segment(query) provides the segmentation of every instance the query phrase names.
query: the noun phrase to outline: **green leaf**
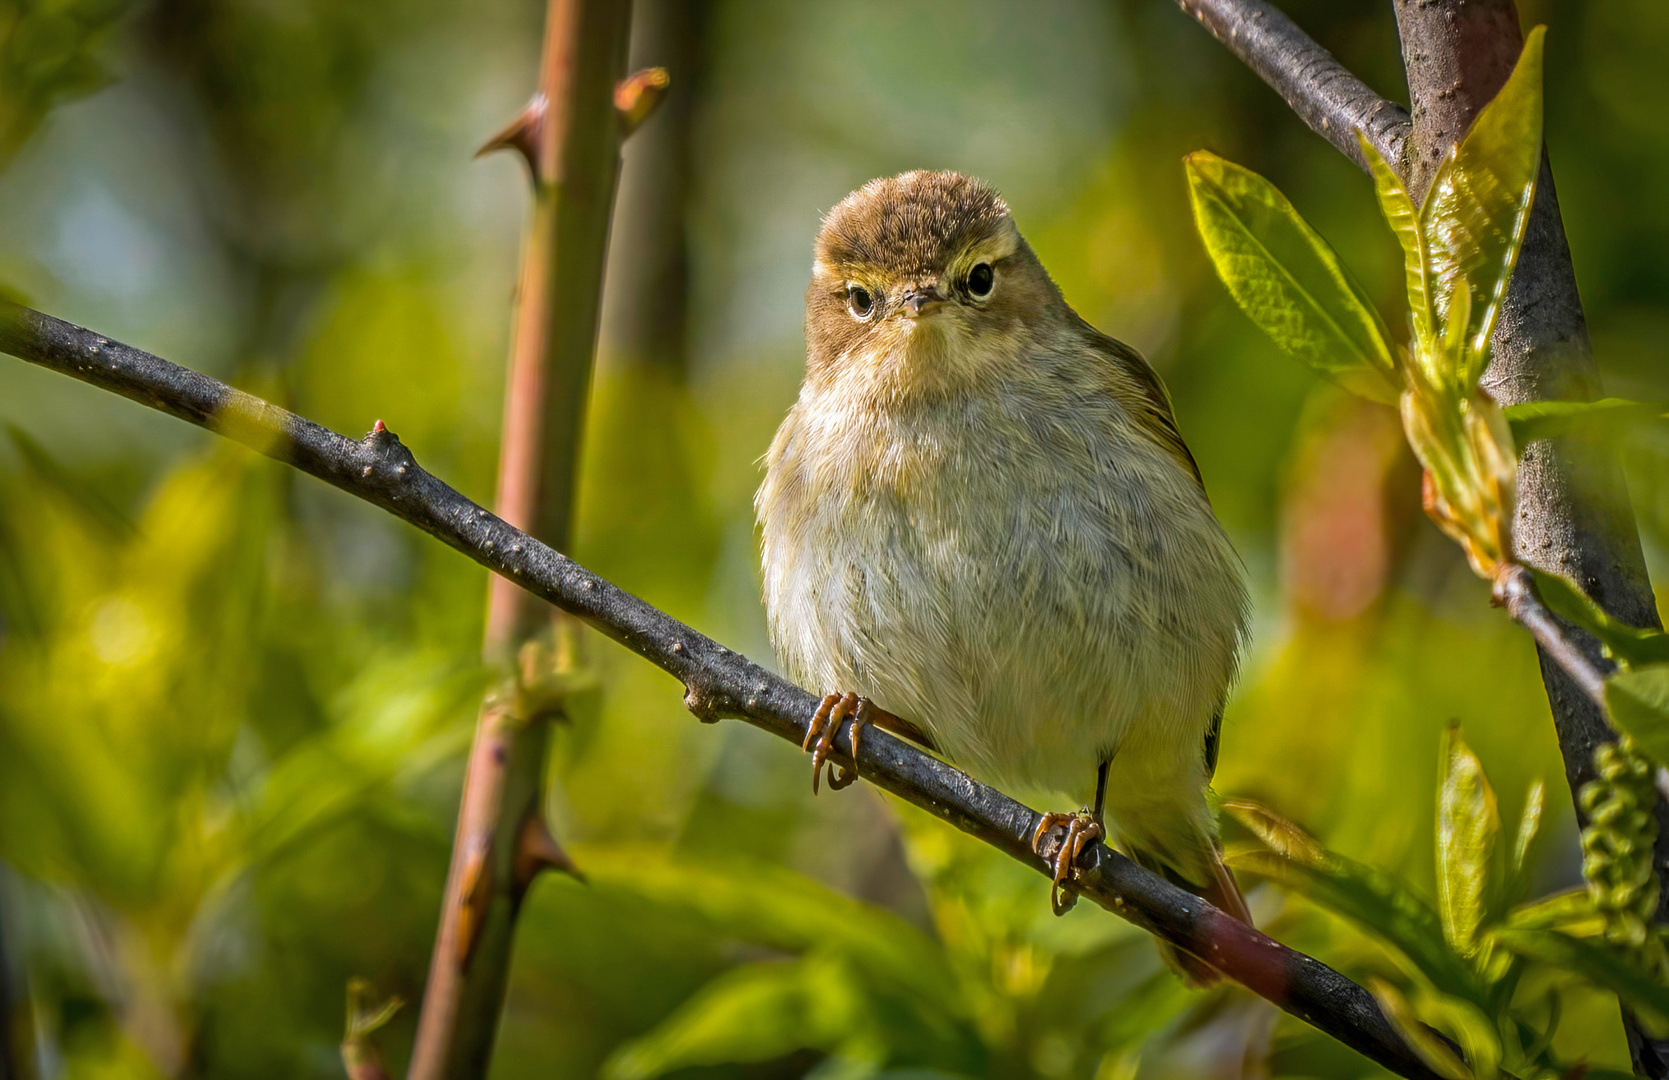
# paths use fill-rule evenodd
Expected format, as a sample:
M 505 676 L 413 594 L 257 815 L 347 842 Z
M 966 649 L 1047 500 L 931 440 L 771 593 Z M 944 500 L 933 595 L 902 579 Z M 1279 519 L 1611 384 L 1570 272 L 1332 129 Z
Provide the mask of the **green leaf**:
M 1524 930 L 1501 928 L 1492 935 L 1509 949 L 1527 958 L 1577 975 L 1591 983 L 1616 994 L 1640 1019 L 1654 1037 L 1669 1032 L 1669 988 L 1658 985 L 1612 951 L 1599 943 L 1581 940 L 1551 930 Z
M 1596 911 L 1586 887 L 1579 887 L 1543 898 L 1516 908 L 1503 920 L 1502 926 L 1515 930 L 1558 930 L 1574 936 L 1593 936 L 1604 929 L 1603 917 Z
M 1483 925 L 1491 898 L 1493 865 L 1497 852 L 1501 825 L 1496 800 L 1479 760 L 1463 740 L 1457 724 L 1450 724 L 1445 735 L 1438 797 L 1437 880 L 1440 912 L 1446 938 L 1457 952 L 1470 957 L 1479 950 L 1478 932 Z
M 1540 827 L 1545 805 L 1545 785 L 1538 777 L 1529 787 L 1512 851 L 1505 900 L 1506 904 L 1515 904 L 1528 894 L 1533 866 L 1533 854 L 1541 835 Z
M 892 912 L 858 901 L 784 868 L 751 861 L 701 863 L 653 858 L 640 851 L 617 849 L 610 852 L 587 852 L 582 861 L 593 887 L 633 895 L 681 912 L 718 934 L 782 951 L 799 953 L 819 949 L 839 954 L 860 971 L 870 985 L 896 987 L 924 1007 L 958 1018 L 968 1010 L 942 945 Z
M 1184 159 L 1196 224 L 1220 277 L 1245 313 L 1286 352 L 1355 393 L 1384 402 L 1395 402 L 1394 366 L 1384 322 L 1326 242 L 1300 217 L 1287 199 L 1262 176 L 1200 150 Z
M 1479 1001 L 1484 996 L 1475 976 L 1449 948 L 1440 919 L 1434 911 L 1393 876 L 1323 849 L 1298 827 L 1259 805 L 1236 799 L 1224 802 L 1224 810 L 1258 835 L 1278 836 L 1272 851 L 1254 851 L 1235 855 L 1230 861 L 1233 866 L 1261 876 L 1354 923 L 1389 947 L 1411 974 L 1421 975 L 1440 991 Z
M 1537 439 L 1561 436 L 1578 430 L 1595 430 L 1605 433 L 1611 433 L 1642 421 L 1669 416 L 1669 412 L 1663 404 L 1644 403 L 1620 398 L 1607 398 L 1594 401 L 1546 401 L 1507 406 L 1503 410 L 1511 427 L 1515 445 L 1521 450 L 1530 442 Z
M 1371 979 L 1368 984 L 1386 1017 L 1408 1045 L 1413 1049 L 1433 1072 L 1450 1080 L 1474 1080 L 1473 1074 L 1459 1058 L 1450 1046 L 1421 1021 L 1410 1004 L 1397 988 L 1381 979 Z
M 1435 324 L 1426 277 L 1427 258 L 1419 227 L 1418 212 L 1401 181 L 1362 132 L 1358 131 L 1358 141 L 1369 164 L 1381 210 L 1404 253 L 1406 289 L 1416 337 L 1422 341 L 1431 335 Z
M 1647 757 L 1660 764 L 1669 762 L 1669 663 L 1618 672 L 1607 679 L 1605 686 L 1606 703 L 1614 724 L 1633 738 L 1640 751 Z
M 1563 577 L 1531 568 L 1542 601 L 1555 613 L 1593 634 L 1605 647 L 1611 656 L 1626 666 L 1642 666 L 1669 661 L 1669 635 L 1659 630 L 1632 627 L 1610 615 L 1576 585 Z
M 1462 387 L 1474 387 L 1488 353 L 1489 339 L 1516 260 L 1533 198 L 1541 154 L 1542 118 L 1542 57 L 1545 28 L 1539 26 L 1530 33 L 1513 72 L 1497 96 L 1481 110 L 1463 139 L 1437 170 L 1420 212 L 1420 231 L 1426 251 L 1426 280 L 1437 325 L 1445 325 L 1457 292 L 1467 292 L 1466 348 L 1455 374 Z
M 717 976 L 650 1032 L 618 1048 L 599 1072 L 608 1080 L 648 1080 L 682 1069 L 770 1061 L 806 1048 L 837 1052 L 857 1042 L 874 1064 L 878 1047 L 864 1046 L 875 1022 L 861 987 L 846 966 L 825 956 L 790 962 L 758 963 L 732 969 Z

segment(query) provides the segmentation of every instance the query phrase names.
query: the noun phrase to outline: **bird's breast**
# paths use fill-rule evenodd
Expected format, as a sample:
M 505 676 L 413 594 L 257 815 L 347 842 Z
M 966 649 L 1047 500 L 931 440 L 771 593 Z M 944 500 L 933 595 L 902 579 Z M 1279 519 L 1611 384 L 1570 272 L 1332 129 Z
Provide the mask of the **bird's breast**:
M 1243 602 L 1233 557 L 1192 476 L 1132 427 L 1113 401 L 1046 386 L 940 398 L 877 411 L 838 397 L 803 396 L 777 435 L 757 503 L 764 541 L 765 598 L 775 646 L 793 677 L 815 688 L 855 690 L 928 727 L 955 758 L 1003 772 L 1036 773 L 1024 760 L 1055 762 L 1105 751 L 1133 717 L 1147 711 L 1207 722 L 1233 670 Z

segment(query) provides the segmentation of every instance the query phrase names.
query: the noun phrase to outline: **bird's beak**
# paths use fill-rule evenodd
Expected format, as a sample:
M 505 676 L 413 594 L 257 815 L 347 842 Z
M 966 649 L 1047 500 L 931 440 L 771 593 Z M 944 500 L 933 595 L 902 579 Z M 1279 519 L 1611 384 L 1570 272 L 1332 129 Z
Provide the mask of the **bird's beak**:
M 908 317 L 914 319 L 932 313 L 944 305 L 946 299 L 934 286 L 907 290 L 901 297 L 900 310 Z

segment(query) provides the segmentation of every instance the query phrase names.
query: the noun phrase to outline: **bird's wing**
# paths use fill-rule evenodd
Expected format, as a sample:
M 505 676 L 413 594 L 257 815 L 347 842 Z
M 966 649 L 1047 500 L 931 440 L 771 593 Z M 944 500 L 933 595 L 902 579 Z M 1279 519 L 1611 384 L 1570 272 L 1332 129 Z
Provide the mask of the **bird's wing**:
M 1141 420 L 1160 443 L 1189 472 L 1204 491 L 1203 479 L 1196 462 L 1177 428 L 1168 393 L 1157 373 L 1138 351 L 1122 342 L 1100 332 L 1080 319 L 1090 347 L 1106 358 L 1115 378 L 1110 389 Z

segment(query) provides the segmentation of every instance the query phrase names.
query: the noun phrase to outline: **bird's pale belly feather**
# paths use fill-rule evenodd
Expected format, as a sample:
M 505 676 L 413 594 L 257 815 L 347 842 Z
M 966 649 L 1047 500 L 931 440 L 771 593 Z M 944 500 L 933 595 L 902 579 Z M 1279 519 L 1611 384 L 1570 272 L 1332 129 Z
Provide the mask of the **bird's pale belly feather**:
M 764 537 L 766 599 L 775 645 L 794 678 L 816 690 L 853 690 L 926 727 L 953 760 L 998 783 L 1087 801 L 1101 760 L 1115 759 L 1110 808 L 1139 812 L 1144 801 L 1180 784 L 1196 803 L 1206 780 L 1202 746 L 1234 671 L 1246 604 L 1235 557 L 1196 484 L 1179 463 L 1134 434 L 1116 403 L 1092 396 L 1067 403 L 1029 400 L 1024 389 L 960 397 L 874 414 L 840 401 L 802 398 L 777 436 L 759 501 Z

